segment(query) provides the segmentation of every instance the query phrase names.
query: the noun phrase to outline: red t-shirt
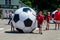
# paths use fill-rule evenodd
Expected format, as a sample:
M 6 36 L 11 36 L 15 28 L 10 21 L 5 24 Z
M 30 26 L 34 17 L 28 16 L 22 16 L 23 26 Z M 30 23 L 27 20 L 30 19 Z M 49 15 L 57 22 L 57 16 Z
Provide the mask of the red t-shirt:
M 46 17 L 46 21 L 47 19 L 49 21 L 51 18 L 50 14 L 49 16 L 48 14 Z
M 44 16 L 42 15 L 37 15 L 37 21 L 38 25 L 42 24 L 44 19 Z
M 59 21 L 60 19 L 60 11 L 59 11 L 55 13 L 54 18 L 54 19 Z

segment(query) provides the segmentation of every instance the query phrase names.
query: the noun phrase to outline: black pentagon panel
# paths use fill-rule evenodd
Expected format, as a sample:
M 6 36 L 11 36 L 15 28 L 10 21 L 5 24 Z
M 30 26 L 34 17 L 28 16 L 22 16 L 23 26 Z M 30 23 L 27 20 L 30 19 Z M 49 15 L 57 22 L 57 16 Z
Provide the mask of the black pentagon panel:
M 28 12 L 28 10 L 31 11 L 29 8 L 23 8 L 24 13 L 25 12 Z
M 13 19 L 15 23 L 18 21 L 19 21 L 19 14 L 15 14 Z
M 30 27 L 32 24 L 32 20 L 30 20 L 29 18 L 24 21 L 24 25 L 27 27 Z
M 23 30 L 22 30 L 18 28 L 16 28 L 17 31 L 21 33 L 24 33 Z

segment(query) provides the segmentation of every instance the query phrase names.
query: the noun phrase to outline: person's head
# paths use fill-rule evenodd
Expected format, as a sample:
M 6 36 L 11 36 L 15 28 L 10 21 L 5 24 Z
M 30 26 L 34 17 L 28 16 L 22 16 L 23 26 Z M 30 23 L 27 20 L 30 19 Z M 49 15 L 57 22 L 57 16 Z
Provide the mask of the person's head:
M 42 14 L 42 11 L 40 11 L 39 14 Z
M 60 11 L 60 7 L 58 7 L 57 10 Z
M 47 12 L 47 15 L 50 15 L 50 12 Z

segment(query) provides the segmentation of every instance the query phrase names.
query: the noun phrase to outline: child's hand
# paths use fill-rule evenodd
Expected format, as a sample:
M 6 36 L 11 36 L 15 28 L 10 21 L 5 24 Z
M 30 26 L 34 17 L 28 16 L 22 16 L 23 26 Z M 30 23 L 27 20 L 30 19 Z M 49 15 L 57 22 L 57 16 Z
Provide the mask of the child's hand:
M 43 22 L 43 25 L 45 25 L 45 22 Z
M 44 20 L 43 25 L 46 25 L 46 20 Z
M 44 19 L 44 23 L 45 25 L 45 21 Z

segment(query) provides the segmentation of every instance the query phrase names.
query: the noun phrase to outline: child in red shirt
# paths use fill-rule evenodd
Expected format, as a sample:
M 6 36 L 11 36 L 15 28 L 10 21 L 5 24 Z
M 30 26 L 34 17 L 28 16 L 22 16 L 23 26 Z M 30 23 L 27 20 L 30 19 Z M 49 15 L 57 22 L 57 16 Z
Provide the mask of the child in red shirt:
M 39 33 L 42 34 L 42 26 L 44 19 L 44 15 L 43 17 L 42 12 L 41 10 L 37 16 L 37 24 L 38 22 Z
M 50 12 L 47 12 L 46 19 L 47 23 L 46 28 L 46 30 L 49 30 L 49 22 L 51 18 Z

